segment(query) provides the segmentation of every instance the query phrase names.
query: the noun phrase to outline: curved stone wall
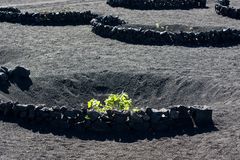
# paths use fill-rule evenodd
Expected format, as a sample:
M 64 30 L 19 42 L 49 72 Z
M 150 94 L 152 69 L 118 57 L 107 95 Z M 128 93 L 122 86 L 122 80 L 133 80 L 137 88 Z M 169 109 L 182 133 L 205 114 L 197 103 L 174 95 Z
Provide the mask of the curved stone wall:
M 89 25 L 92 19 L 97 17 L 99 15 L 92 13 L 90 12 L 92 11 L 78 12 L 66 12 L 38 13 L 30 13 L 26 12 L 24 13 L 18 12 L 18 9 L 15 10 L 13 9 L 0 8 L 0 22 L 19 23 L 25 25 L 32 25 L 55 26 L 74 25 Z
M 9 12 L 20 13 L 21 12 L 18 8 L 8 7 L 3 7 L 5 8 L 0 8 L 0 12 Z
M 81 109 L 69 109 L 65 107 L 56 107 L 58 106 L 51 107 L 47 107 L 44 105 L 30 105 L 21 104 L 10 102 L 2 102 L 0 105 L 0 115 L 1 119 L 13 117 L 19 120 L 29 122 L 29 123 L 44 124 L 48 127 L 61 130 L 70 130 L 68 129 L 79 131 L 109 132 L 115 131 L 119 132 L 134 131 L 167 132 L 173 130 L 181 129 L 206 128 L 213 125 L 212 116 L 212 110 L 206 107 L 202 106 L 193 106 L 189 107 L 181 106 L 173 106 L 168 109 L 161 109 L 159 110 L 150 108 L 144 109 L 138 112 L 127 112 L 112 110 L 107 111 L 107 113 L 99 113 L 93 110 Z
M 123 7 L 133 9 L 140 9 L 144 10 L 153 9 L 159 10 L 166 9 L 183 9 L 202 8 L 206 8 L 206 0 L 107 0 L 107 4 L 108 4 L 113 7 Z
M 228 28 L 229 29 L 221 29 L 197 32 L 189 31 L 172 32 L 170 31 L 159 31 L 157 30 L 138 27 L 131 27 L 131 25 L 126 26 L 124 21 L 120 20 L 118 17 L 108 16 L 103 17 L 98 17 L 92 20 L 91 23 L 92 27 L 92 31 L 96 34 L 105 38 L 109 38 L 118 40 L 124 42 L 133 44 L 150 45 L 171 45 L 194 46 L 228 46 L 235 45 L 240 43 L 240 31 Z M 119 23 L 109 23 L 112 21 L 116 21 Z
M 229 6 L 229 1 L 227 0 L 220 0 L 215 6 L 215 10 L 218 15 L 220 15 L 235 19 L 240 19 L 240 9 L 239 9 L 232 7 Z

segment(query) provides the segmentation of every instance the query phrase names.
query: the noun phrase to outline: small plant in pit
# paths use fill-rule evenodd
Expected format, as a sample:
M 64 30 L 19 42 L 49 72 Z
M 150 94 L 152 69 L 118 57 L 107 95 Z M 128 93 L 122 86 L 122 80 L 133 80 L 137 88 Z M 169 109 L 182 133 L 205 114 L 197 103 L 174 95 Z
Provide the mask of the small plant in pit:
M 99 101 L 95 99 L 91 99 L 88 103 L 88 109 L 92 109 L 98 112 L 103 113 L 107 111 L 108 110 L 128 111 L 131 111 L 136 112 L 140 111 L 140 109 L 136 107 L 133 106 L 132 99 L 130 99 L 127 93 L 122 93 L 120 94 L 110 94 L 106 100 L 104 101 L 104 105 Z

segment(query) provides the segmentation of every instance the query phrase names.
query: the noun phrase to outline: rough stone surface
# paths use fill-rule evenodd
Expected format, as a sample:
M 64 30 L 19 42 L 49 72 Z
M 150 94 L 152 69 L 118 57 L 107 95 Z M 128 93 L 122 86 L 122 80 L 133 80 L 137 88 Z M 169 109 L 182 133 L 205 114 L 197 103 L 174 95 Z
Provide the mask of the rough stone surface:
M 113 117 L 113 121 L 117 123 L 122 123 L 126 122 L 129 115 L 129 113 L 128 112 L 124 112 L 114 111 L 112 117 Z
M 203 125 L 210 124 L 210 126 L 213 122 L 212 117 L 212 110 L 207 107 L 201 106 L 192 106 L 190 109 L 191 114 L 197 125 Z
M 224 29 L 224 28 L 211 29 L 202 31 L 183 31 L 185 30 L 179 32 L 162 30 L 161 31 L 156 29 L 151 29 L 152 26 L 148 27 L 144 26 L 128 25 L 124 25 L 126 22 L 122 20 L 117 17 L 111 16 L 105 16 L 103 17 L 99 17 L 91 21 L 92 28 L 92 32 L 102 37 L 107 38 L 115 39 L 124 42 L 133 44 L 150 45 L 175 45 L 180 46 L 178 45 L 187 46 L 211 46 L 218 47 L 235 45 L 240 43 L 240 31 L 228 28 Z
M 220 15 L 235 19 L 240 19 L 239 9 L 237 9 L 233 7 L 229 6 L 230 5 L 230 1 L 228 0 L 218 0 L 215 6 L 215 10 L 218 15 Z
M 18 13 L 22 12 L 17 8 L 11 7 L 3 7 L 5 8 L 0 8 L 0 12 L 7 12 Z
M 29 77 L 30 75 L 30 70 L 23 68 L 25 67 L 18 66 L 16 67 L 12 70 L 9 71 L 10 76 L 13 77 Z
M 96 121 L 101 115 L 101 114 L 95 111 L 90 111 L 86 114 L 89 116 L 90 121 Z
M 149 127 L 149 121 L 147 120 L 151 119 L 147 117 L 149 116 L 144 112 L 136 113 L 138 112 L 135 112 L 131 113 L 131 114 L 129 122 L 129 127 L 134 130 L 139 131 L 148 131 Z
M 189 107 L 181 106 L 173 106 L 166 109 L 164 108 L 159 110 L 150 108 L 145 109 L 135 112 L 131 111 L 127 112 L 122 112 L 114 110 L 110 111 L 106 113 L 99 113 L 93 110 L 87 111 L 84 109 L 76 110 L 78 109 L 69 109 L 65 107 L 47 107 L 43 105 L 21 104 L 10 102 L 5 103 L 3 101 L 0 105 L 0 116 L 11 118 L 13 116 L 19 119 L 19 121 L 23 120 L 43 124 L 47 127 L 51 127 L 60 131 L 65 131 L 68 129 L 73 129 L 76 131 L 84 131 L 86 130 L 96 132 L 107 132 L 111 131 L 116 132 L 136 131 L 143 132 L 153 131 L 158 132 L 166 132 L 170 129 L 175 129 L 192 128 L 192 120 L 199 127 L 203 127 L 208 126 L 213 124 L 212 117 L 212 110 L 205 106 L 193 106 Z
M 92 123 L 90 128 L 88 129 L 95 132 L 106 132 L 110 131 L 110 129 L 109 125 L 100 119 L 98 119 L 98 120 Z
M 16 8 L 0 8 L 0 22 L 19 23 L 25 25 L 39 25 L 48 26 L 46 25 L 55 26 L 74 25 L 85 25 L 90 24 L 90 21 L 98 16 L 97 14 L 91 13 L 91 11 L 79 12 L 70 12 L 42 13 L 29 13 L 27 12 L 23 13 L 19 10 Z
M 8 75 L 5 73 L 0 71 L 0 83 L 2 83 L 8 81 Z
M 184 9 L 201 8 L 205 8 L 206 6 L 206 0 L 173 0 L 169 1 L 161 0 L 107 0 L 107 4 L 108 4 L 113 7 L 123 7 L 133 9 L 139 9 L 143 10 L 150 9 L 154 9 L 158 10 L 165 9 Z
M 121 132 L 125 132 L 130 130 L 129 125 L 126 124 L 128 123 L 113 123 L 115 122 L 111 123 L 111 127 L 114 132 L 119 132 L 117 133 Z

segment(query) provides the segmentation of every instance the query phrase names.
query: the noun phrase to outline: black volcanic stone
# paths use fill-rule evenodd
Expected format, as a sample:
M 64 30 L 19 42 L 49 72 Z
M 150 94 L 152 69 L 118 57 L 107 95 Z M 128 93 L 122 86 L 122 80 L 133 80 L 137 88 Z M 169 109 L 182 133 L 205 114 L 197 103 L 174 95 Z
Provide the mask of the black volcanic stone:
M 92 121 L 96 121 L 100 116 L 101 118 L 101 114 L 95 111 L 88 111 L 87 115 L 89 116 L 91 122 Z
M 181 106 L 177 106 L 170 109 L 171 111 L 169 112 L 171 112 L 175 111 L 178 115 L 177 118 L 173 118 L 171 119 L 175 120 L 175 126 L 177 126 L 179 128 L 184 128 L 189 127 L 187 128 L 192 128 L 193 126 L 192 120 L 190 116 L 190 109 L 189 107 Z
M 51 119 L 55 119 L 53 120 L 58 119 L 56 120 L 62 119 L 63 116 L 61 112 L 57 111 L 53 111 L 51 114 Z
M 161 118 L 158 122 L 151 123 L 151 128 L 154 130 L 152 131 L 159 132 L 165 132 L 172 128 L 173 121 L 167 117 L 163 117 L 165 118 Z
M 14 104 L 10 102 L 6 102 L 8 103 L 1 103 L 0 106 L 0 112 L 5 116 L 6 116 L 10 114 L 14 111 L 12 109 L 14 105 Z
M 229 6 L 230 4 L 230 0 L 217 0 L 218 3 L 224 6 Z
M 129 120 L 129 127 L 134 130 L 139 131 L 146 131 L 148 130 L 150 125 L 149 122 L 150 118 L 145 112 L 141 112 L 141 111 L 139 112 L 132 112 Z
M 2 112 L 3 113 L 5 109 L 6 105 L 6 104 L 1 102 L 0 105 L 0 112 Z
M 123 112 L 117 111 L 113 111 L 112 118 L 113 116 L 113 121 L 116 123 L 122 123 L 126 122 L 128 117 L 130 114 L 129 112 Z
M 187 9 L 194 8 L 205 7 L 206 5 L 206 0 L 199 1 L 194 0 L 190 1 L 182 0 L 175 1 L 171 0 L 172 1 L 154 0 L 151 1 L 147 0 L 136 1 L 126 0 L 120 0 L 122 1 L 116 0 L 107 0 L 107 4 L 108 4 L 113 7 L 123 7 L 133 9 L 139 9 L 143 10 L 144 9 Z
M 211 125 L 213 123 L 212 118 L 212 110 L 206 107 L 202 106 L 192 106 L 191 108 L 190 106 L 190 111 L 192 116 L 194 120 L 198 126 L 205 125 Z
M 202 127 L 214 124 L 212 123 L 212 110 L 207 107 L 203 106 L 194 106 L 190 107 L 180 106 L 172 106 L 167 109 L 160 109 L 160 110 L 149 108 L 135 112 L 122 112 L 114 110 L 110 110 L 103 114 L 92 110 L 87 112 L 82 110 L 72 109 L 68 109 L 63 113 L 60 112 L 60 108 L 53 107 L 49 108 L 42 105 L 37 106 L 29 104 L 28 105 L 9 102 L 7 103 L 0 103 L 0 114 L 7 116 L 14 113 L 19 120 L 29 120 L 30 123 L 34 122 L 38 122 L 47 125 L 46 127 L 51 127 L 60 131 L 66 131 L 67 129 L 71 129 L 82 132 L 86 130 L 90 131 L 99 132 L 106 132 L 111 131 L 115 132 L 120 133 L 132 130 L 141 132 L 141 133 L 149 131 L 160 132 L 165 132 L 170 130 L 189 129 L 196 125 L 198 127 Z M 84 116 L 88 115 L 89 119 Z M 233 33 L 238 32 L 234 30 Z
M 76 111 L 71 110 L 67 110 L 62 114 L 68 119 L 76 119 L 78 114 Z
M 8 81 L 8 77 L 7 73 L 3 72 L 0 71 L 0 83 L 6 83 Z
M 28 105 L 28 118 L 31 120 L 35 119 L 35 106 L 33 105 Z
M 11 102 L 7 102 L 5 107 L 4 114 L 5 116 L 10 114 L 13 113 L 13 107 L 16 105 L 18 105 Z
M 150 114 L 148 113 L 150 117 L 150 122 L 153 123 L 158 123 L 161 119 L 165 117 L 169 117 L 169 113 L 168 112 L 170 111 L 166 110 L 167 111 L 163 110 L 160 110 L 152 109 L 152 112 Z
M 49 122 L 49 121 L 51 118 L 53 110 L 51 110 L 47 107 L 43 107 L 43 108 L 39 110 L 38 115 L 39 113 L 38 117 L 45 122 Z
M 0 8 L 0 12 L 7 12 L 18 13 L 22 12 L 17 8 L 11 7 L 3 7 L 5 8 Z
M 100 118 L 102 121 L 111 123 L 113 121 L 113 117 L 111 116 L 110 118 L 107 113 L 103 113 Z
M 75 123 L 73 127 L 72 126 L 73 130 L 74 130 L 81 133 L 81 132 L 85 132 L 86 131 L 84 122 L 77 122 L 79 123 Z
M 60 106 L 52 106 L 53 111 L 60 112 L 61 109 Z
M 65 106 L 61 106 L 60 108 L 60 112 L 65 113 L 63 112 L 67 111 L 67 107 Z
M 112 131 L 117 132 L 125 132 L 130 130 L 130 129 L 127 123 L 113 123 L 115 122 L 111 123 L 111 127 Z
M 100 119 L 99 119 L 95 121 L 90 125 L 89 131 L 90 129 L 90 131 L 99 132 L 106 132 L 110 131 L 110 128 L 108 124 Z
M 54 120 L 50 121 L 50 125 L 54 128 L 60 131 L 67 131 L 65 130 L 69 129 L 70 126 L 69 126 L 68 122 L 62 119 L 60 120 Z
M 18 104 L 14 106 L 13 109 L 14 112 L 17 113 L 24 111 L 28 110 L 27 109 L 27 106 L 29 105 L 23 104 Z
M 14 70 L 9 71 L 10 76 L 13 77 L 29 77 L 30 73 L 30 70 L 24 68 L 19 66 L 18 66 L 13 69 Z

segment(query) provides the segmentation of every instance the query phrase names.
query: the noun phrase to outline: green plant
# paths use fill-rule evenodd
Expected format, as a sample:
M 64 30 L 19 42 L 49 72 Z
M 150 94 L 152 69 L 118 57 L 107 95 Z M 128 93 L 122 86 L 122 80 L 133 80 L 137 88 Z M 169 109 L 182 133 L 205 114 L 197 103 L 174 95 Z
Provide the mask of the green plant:
M 95 99 L 91 99 L 88 103 L 88 109 L 92 109 L 98 112 L 102 112 L 101 113 L 108 111 L 106 110 L 113 110 L 113 109 L 121 111 L 127 111 L 131 110 L 135 112 L 137 112 L 141 110 L 133 106 L 132 101 L 132 99 L 130 99 L 127 93 L 122 93 L 120 94 L 110 94 L 106 100 L 103 102 L 105 103 L 104 105 L 99 101 Z
M 120 93 L 122 94 L 110 94 L 108 98 L 105 101 L 105 106 L 108 108 L 110 108 L 118 110 L 122 110 L 127 111 L 131 109 L 132 109 L 133 105 L 132 106 L 132 101 L 129 97 L 128 94 L 124 93 Z
M 98 112 L 104 112 L 103 109 L 104 108 L 100 101 L 99 101 L 95 99 L 90 99 L 92 100 L 88 101 L 88 109 L 93 109 Z

